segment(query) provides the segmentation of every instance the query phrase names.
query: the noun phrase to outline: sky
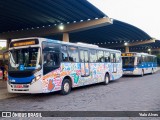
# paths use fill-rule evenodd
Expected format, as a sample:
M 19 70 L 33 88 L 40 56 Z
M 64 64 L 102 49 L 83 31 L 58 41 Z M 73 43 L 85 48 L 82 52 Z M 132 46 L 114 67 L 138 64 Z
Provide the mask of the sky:
M 3 43 L 0 39 L 0 45 L 1 47 L 5 47 L 6 45 L 6 41 L 4 42 Z
M 160 40 L 160 4 L 160 0 L 87 0 L 90 2 L 99 9 L 107 15 L 108 17 L 116 19 L 133 25 L 141 29 L 151 36 L 152 37 L 157 39 Z

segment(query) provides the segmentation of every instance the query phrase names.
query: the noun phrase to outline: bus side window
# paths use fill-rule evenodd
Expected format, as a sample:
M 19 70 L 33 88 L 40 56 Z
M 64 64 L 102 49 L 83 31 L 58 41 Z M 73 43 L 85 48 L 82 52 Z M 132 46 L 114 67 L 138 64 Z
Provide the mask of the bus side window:
M 88 57 L 88 51 L 86 50 L 81 49 L 79 50 L 80 56 L 80 62 L 85 62 L 85 63 L 89 62 L 89 57 L 88 59 L 89 55 Z
M 119 63 L 121 62 L 121 54 L 120 53 L 116 53 L 116 62 Z
M 111 53 L 110 56 L 111 59 L 111 63 L 115 63 L 116 61 L 116 57 L 114 53 Z
M 104 56 L 103 51 L 97 51 L 98 58 L 97 62 L 104 62 Z
M 110 53 L 106 51 L 105 50 L 104 55 L 105 62 L 110 62 Z
M 43 45 L 42 49 L 43 51 L 43 61 L 44 59 L 43 68 L 43 73 L 46 74 L 56 69 L 60 66 L 60 46 L 57 44 L 50 44 L 46 42 L 44 42 Z
M 85 62 L 84 50 L 83 52 L 83 50 L 79 50 L 80 54 L 80 62 Z
M 61 55 L 62 59 L 62 62 L 67 62 L 68 61 L 68 57 L 67 48 L 66 46 L 61 46 L 61 53 L 62 57 Z
M 71 62 L 79 62 L 79 56 L 78 47 L 69 46 L 68 48 L 69 60 Z
M 97 54 L 96 50 L 90 49 L 90 62 L 97 62 Z
M 153 60 L 156 64 L 157 62 L 157 57 L 152 58 L 155 60 Z
M 141 64 L 142 60 L 142 59 L 143 58 L 139 57 L 138 56 L 137 65 L 140 64 Z

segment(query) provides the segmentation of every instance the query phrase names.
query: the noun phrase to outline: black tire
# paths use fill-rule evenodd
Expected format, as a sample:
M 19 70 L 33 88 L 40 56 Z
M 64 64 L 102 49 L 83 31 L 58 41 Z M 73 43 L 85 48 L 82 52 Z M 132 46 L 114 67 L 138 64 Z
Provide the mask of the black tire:
M 69 79 L 64 79 L 62 83 L 61 89 L 61 93 L 62 95 L 66 95 L 70 93 L 71 91 L 71 83 Z
M 107 73 L 104 78 L 104 82 L 103 83 L 104 85 L 108 85 L 110 81 L 109 75 Z
M 152 74 L 154 74 L 154 71 L 152 67 L 151 75 Z
M 141 77 L 145 76 L 144 75 L 144 70 L 142 70 Z

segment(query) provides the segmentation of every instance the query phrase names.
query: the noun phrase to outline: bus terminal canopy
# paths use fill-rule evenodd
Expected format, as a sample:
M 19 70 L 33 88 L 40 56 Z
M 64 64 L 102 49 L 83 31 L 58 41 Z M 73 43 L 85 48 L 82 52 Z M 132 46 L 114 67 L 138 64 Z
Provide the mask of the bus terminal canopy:
M 154 54 L 155 51 L 159 51 L 160 49 L 160 40 L 155 40 L 155 42 L 154 43 L 150 43 L 141 45 L 133 46 L 130 47 L 130 52 L 147 52 L 152 51 Z M 122 50 L 120 51 L 125 52 L 125 49 L 120 47 L 115 48 L 118 50 Z
M 0 3 L 0 13 L 1 17 L 0 22 L 0 33 L 12 32 L 17 31 L 33 29 L 46 27 L 50 26 L 51 27 L 55 25 L 64 24 L 70 24 L 70 23 L 86 21 L 89 19 L 92 20 L 98 18 L 103 18 L 104 16 L 108 17 L 105 14 L 96 8 L 86 0 L 4 0 L 6 1 L 1 0 Z
M 122 22 L 121 21 L 112 19 L 113 23 L 113 24 L 108 25 L 101 27 L 96 28 L 82 31 L 78 32 L 74 32 L 70 33 L 70 41 L 73 42 L 81 41 L 82 42 L 86 42 L 91 44 L 95 44 L 102 47 L 112 48 L 116 48 L 118 46 L 124 46 L 124 44 L 125 42 L 130 43 L 134 43 L 144 41 L 148 41 L 153 39 L 146 33 L 140 29 L 136 27 L 126 23 Z M 62 35 L 61 34 L 59 35 L 52 36 L 48 36 L 46 37 L 57 39 L 62 39 Z
M 0 39 L 11 39 L 15 38 L 34 37 L 45 37 L 57 39 L 62 41 L 62 34 L 66 32 L 69 33 L 69 40 L 72 42 L 84 42 L 98 45 L 102 47 L 111 47 L 113 48 L 119 46 L 117 45 L 122 45 L 126 42 L 131 43 L 151 40 L 152 39 L 148 34 L 136 27 L 126 23 L 117 20 L 111 19 L 105 14 L 90 3 L 86 0 L 4 0 L 6 1 L 0 0 L 0 13 L 1 17 L 0 22 Z M 64 25 L 66 30 L 61 31 L 57 29 L 59 25 Z M 77 29 L 74 28 L 76 25 Z M 94 28 L 94 24 L 96 24 Z M 68 25 L 68 30 L 67 28 Z

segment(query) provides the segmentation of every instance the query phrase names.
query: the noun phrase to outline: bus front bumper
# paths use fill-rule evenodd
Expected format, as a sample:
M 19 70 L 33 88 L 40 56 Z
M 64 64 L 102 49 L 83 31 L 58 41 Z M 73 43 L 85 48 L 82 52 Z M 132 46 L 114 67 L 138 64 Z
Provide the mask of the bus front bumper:
M 31 84 L 12 84 L 8 82 L 7 83 L 7 88 L 9 93 L 43 93 L 42 84 L 41 80 L 36 81 L 35 83 Z
M 136 69 L 132 71 L 126 71 L 128 70 L 124 71 L 123 70 L 123 75 L 141 75 L 141 70 L 137 69 Z

